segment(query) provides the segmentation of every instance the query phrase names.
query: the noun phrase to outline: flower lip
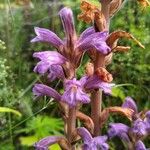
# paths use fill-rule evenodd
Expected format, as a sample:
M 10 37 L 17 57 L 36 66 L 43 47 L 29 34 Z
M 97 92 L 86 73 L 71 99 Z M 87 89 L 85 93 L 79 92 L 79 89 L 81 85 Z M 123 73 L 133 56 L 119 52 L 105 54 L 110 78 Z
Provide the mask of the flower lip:
M 63 95 L 62 96 L 61 100 L 65 102 L 70 106 L 68 107 L 74 107 L 79 103 L 89 103 L 90 101 L 90 100 L 89 96 L 85 93 L 83 88 L 79 80 L 78 82 L 75 77 L 74 79 L 70 80 L 66 80 L 64 85 L 65 89 L 65 91 Z
M 35 27 L 34 29 L 37 36 L 30 41 L 33 42 L 46 42 L 52 44 L 54 47 L 58 48 L 62 46 L 63 45 L 63 41 L 53 32 L 47 29 L 43 28 Z

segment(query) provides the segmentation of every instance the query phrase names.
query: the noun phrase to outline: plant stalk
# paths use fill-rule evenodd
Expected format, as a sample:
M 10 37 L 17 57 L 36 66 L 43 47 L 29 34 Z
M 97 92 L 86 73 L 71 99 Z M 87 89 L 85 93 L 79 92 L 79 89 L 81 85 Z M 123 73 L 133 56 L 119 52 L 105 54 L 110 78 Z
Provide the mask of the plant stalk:
M 67 138 L 71 146 L 71 149 L 69 150 L 75 150 L 75 146 L 73 146 L 71 145 L 72 141 L 72 135 L 76 128 L 76 107 L 71 107 L 73 108 L 69 108 L 68 114 L 67 125 Z
M 100 130 L 101 126 L 100 121 L 101 108 L 102 102 L 102 90 L 97 89 L 95 90 L 91 93 L 91 117 L 94 123 L 94 128 L 93 135 L 96 136 L 100 135 Z M 101 10 L 105 18 L 106 22 L 105 29 L 102 29 L 97 26 L 95 27 L 97 30 L 98 31 L 106 30 L 109 31 L 109 25 L 110 21 L 109 16 L 109 7 L 110 7 L 109 5 L 110 1 L 108 0 L 101 0 Z M 97 52 L 96 57 L 96 59 L 94 63 L 94 71 L 98 70 L 96 69 L 100 67 L 105 67 L 105 57 L 104 55 L 99 53 L 100 52 Z

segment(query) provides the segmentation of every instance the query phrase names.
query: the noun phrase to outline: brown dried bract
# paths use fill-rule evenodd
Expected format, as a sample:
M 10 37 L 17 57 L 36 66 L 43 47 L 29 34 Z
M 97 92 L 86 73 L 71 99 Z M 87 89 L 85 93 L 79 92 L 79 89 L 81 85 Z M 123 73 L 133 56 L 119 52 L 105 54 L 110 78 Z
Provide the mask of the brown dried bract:
M 110 8 L 109 13 L 111 18 L 121 7 L 123 2 L 122 0 L 112 0 L 112 2 L 110 4 Z
M 100 124 L 102 125 L 106 122 L 108 118 L 111 113 L 118 113 L 118 114 L 126 116 L 129 120 L 132 120 L 132 118 L 134 111 L 132 109 L 128 108 L 124 108 L 116 106 L 115 107 L 111 107 L 105 108 L 102 112 L 100 116 Z
M 117 46 L 111 50 L 114 52 L 128 52 L 128 50 L 132 47 L 126 46 Z
M 94 21 L 95 15 L 95 14 L 98 15 L 98 13 L 101 17 L 101 13 L 99 9 L 94 5 L 93 5 L 86 1 L 82 1 L 80 7 L 82 12 L 79 16 L 78 14 L 78 19 L 79 19 L 86 22 L 86 23 L 90 23 Z
M 112 82 L 113 78 L 111 74 L 104 68 L 103 67 L 99 67 L 96 71 L 97 72 L 95 72 L 98 77 L 100 77 L 100 79 L 106 82 Z
M 145 8 L 149 6 L 150 6 L 150 2 L 147 0 L 138 0 L 138 1 L 141 5 L 144 9 Z
M 91 132 L 93 132 L 94 128 L 94 124 L 91 118 L 85 114 L 79 111 L 77 111 L 76 115 L 79 120 L 83 122 L 86 128 Z
M 114 42 L 117 47 L 117 43 L 120 38 L 124 38 L 131 39 L 137 43 L 141 48 L 145 48 L 134 36 L 129 33 L 128 33 L 124 31 L 120 30 L 121 31 L 116 31 L 111 33 L 108 37 L 106 41 L 106 42 L 108 45 L 109 46 L 112 48 L 114 48 Z

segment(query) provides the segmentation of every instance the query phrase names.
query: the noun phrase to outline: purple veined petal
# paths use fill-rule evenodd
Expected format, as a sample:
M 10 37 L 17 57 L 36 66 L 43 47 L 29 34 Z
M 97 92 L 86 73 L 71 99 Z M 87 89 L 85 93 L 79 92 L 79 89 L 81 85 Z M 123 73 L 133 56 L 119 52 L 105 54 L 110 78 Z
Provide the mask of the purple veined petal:
M 105 31 L 103 32 L 99 32 L 93 33 L 93 34 L 89 36 L 84 38 L 83 40 L 83 38 L 77 42 L 76 48 L 80 48 L 78 49 L 83 50 L 95 49 L 103 54 L 107 54 L 109 53 L 111 49 L 110 48 L 106 43 L 106 38 L 108 34 L 109 33 Z
M 79 135 L 80 135 L 84 142 L 85 143 L 90 144 L 91 143 L 93 139 L 90 133 L 86 128 L 82 127 L 78 128 L 77 127 L 77 131 Z
M 43 28 L 35 27 L 34 29 L 37 36 L 33 39 L 32 38 L 31 42 L 47 42 L 51 44 L 55 47 L 58 48 L 63 45 L 63 41 L 53 32 L 47 29 Z
M 93 139 L 97 145 L 97 147 L 101 149 L 102 150 L 108 150 L 109 148 L 109 146 L 106 142 L 108 138 L 107 136 L 99 136 L 97 137 L 96 137 Z
M 45 51 L 41 52 L 35 52 L 33 55 L 33 57 L 35 57 L 41 60 L 39 63 L 38 62 L 34 69 L 34 72 L 39 72 L 37 73 L 43 74 L 47 72 L 51 66 L 52 65 L 61 65 L 65 63 L 66 62 L 66 58 L 57 52 L 53 51 Z
M 143 142 L 139 140 L 135 145 L 135 150 L 147 150 Z
M 111 51 L 110 47 L 105 43 L 107 42 L 101 41 L 96 40 L 98 39 L 93 39 L 93 43 L 92 44 L 95 49 L 101 53 L 106 55 L 107 54 Z
M 41 52 L 35 52 L 33 55 L 33 57 L 37 58 L 44 61 L 50 61 L 54 64 L 59 64 L 57 63 L 62 64 L 66 61 L 66 58 L 62 55 L 59 53 L 55 51 L 43 51 Z
M 88 28 L 82 32 L 79 38 L 78 42 L 80 43 L 87 37 L 95 33 L 95 29 L 92 27 L 90 27 Z
M 129 128 L 129 127 L 124 124 L 120 123 L 111 123 L 109 126 L 108 134 L 109 138 L 111 138 L 117 136 L 121 138 L 122 133 L 125 133 L 127 135 Z
M 50 136 L 46 137 L 42 139 L 38 142 L 34 144 L 35 149 L 38 150 L 48 150 L 48 148 L 49 146 L 54 144 L 58 142 L 61 138 L 62 138 L 64 137 L 53 136 Z
M 35 66 L 33 71 L 39 73 L 43 75 L 47 72 L 51 64 L 50 63 L 46 61 L 44 62 L 45 61 L 40 61 L 39 64 L 38 62 L 36 66 Z
M 74 38 L 75 34 L 76 36 L 74 22 L 73 17 L 73 13 L 71 9 L 66 7 L 64 7 L 64 8 L 60 10 L 59 14 L 64 28 L 68 43 L 69 42 L 71 41 L 69 40 L 73 40 L 70 38 Z
M 46 86 L 48 85 L 40 84 L 35 84 L 33 88 L 33 91 L 34 95 L 38 97 L 43 96 L 48 96 L 53 98 L 57 100 L 60 100 L 61 99 L 61 95 L 55 90 L 50 87 Z
M 63 95 L 62 96 L 61 100 L 65 102 L 71 107 L 72 107 L 76 106 L 78 102 L 85 103 L 89 103 L 90 101 L 90 100 L 89 96 L 85 93 L 83 92 L 81 88 L 76 86 L 76 85 L 71 86 L 73 87 L 66 88 L 66 89 Z
M 146 134 L 147 136 L 147 126 L 146 122 L 145 122 L 141 119 L 140 118 L 135 121 L 133 123 L 132 128 L 131 126 L 130 131 L 131 135 L 132 135 L 137 139 L 139 139 L 145 136 Z
M 50 69 L 49 67 L 49 72 L 48 77 L 49 81 L 54 81 L 56 78 L 61 79 L 63 80 L 65 77 L 65 75 L 63 69 L 61 65 L 51 65 Z
M 129 108 L 135 111 L 134 112 L 134 113 L 138 113 L 137 105 L 136 104 L 134 100 L 130 97 L 126 97 L 124 103 L 122 105 L 123 108 Z
M 113 85 L 114 86 L 116 85 L 112 83 L 108 83 L 101 80 L 100 79 L 98 76 L 94 75 L 95 76 L 91 76 L 86 79 L 86 77 L 82 82 L 84 81 L 84 88 L 87 89 L 94 89 L 101 88 L 104 92 L 106 94 L 110 94 L 111 95 Z

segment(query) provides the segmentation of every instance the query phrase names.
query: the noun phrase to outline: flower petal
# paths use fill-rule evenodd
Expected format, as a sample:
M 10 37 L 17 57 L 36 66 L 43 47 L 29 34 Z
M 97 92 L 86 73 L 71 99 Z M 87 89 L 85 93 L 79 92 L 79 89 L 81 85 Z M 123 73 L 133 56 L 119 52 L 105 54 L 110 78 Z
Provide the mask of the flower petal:
M 39 97 L 40 96 L 47 96 L 52 97 L 57 100 L 60 100 L 61 99 L 61 95 L 55 90 L 50 87 L 46 86 L 48 85 L 40 84 L 35 84 L 33 88 L 33 92 L 35 96 Z
M 111 91 L 112 87 L 116 84 L 104 82 L 96 75 L 92 75 L 94 76 L 89 76 L 91 77 L 87 78 L 86 83 L 84 80 L 86 79 L 84 79 L 82 82 L 84 81 L 84 84 L 85 89 L 95 89 L 100 88 L 105 92 L 103 93 L 110 94 L 111 94 Z
M 147 136 L 147 126 L 146 122 L 145 122 L 141 119 L 140 118 L 138 119 L 135 121 L 134 121 L 132 126 L 130 130 L 130 134 L 133 135 L 131 136 L 137 139 L 139 139 L 145 136 L 146 134 Z
M 62 21 L 66 36 L 67 36 L 67 40 L 69 41 L 73 39 L 69 39 L 72 38 L 75 36 L 75 30 L 73 16 L 72 10 L 70 8 L 64 7 L 65 8 L 61 9 L 59 13 L 61 20 Z
M 77 127 L 77 131 L 79 135 L 80 135 L 84 142 L 85 143 L 90 143 L 92 140 L 93 139 L 90 133 L 86 128 L 82 127 L 78 128 Z
M 35 52 L 33 55 L 33 57 L 39 58 L 41 61 L 38 63 L 37 64 L 34 69 L 34 71 L 39 73 L 42 74 L 46 73 L 48 70 L 49 68 L 50 70 L 51 65 L 61 65 L 65 63 L 66 62 L 66 58 L 57 52 L 53 51 L 44 51 L 42 52 Z
M 97 136 L 99 137 L 95 137 L 94 140 L 96 143 L 99 149 L 100 148 L 102 150 L 108 150 L 109 148 L 109 146 L 106 142 L 108 138 L 106 137 L 108 136 Z
M 47 29 L 43 28 L 35 27 L 34 29 L 37 36 L 33 39 L 32 38 L 31 42 L 47 42 L 51 44 L 55 47 L 58 48 L 63 45 L 63 41 L 53 32 Z
M 62 137 L 54 136 L 50 136 L 46 137 L 42 139 L 38 142 L 34 144 L 34 146 L 36 149 L 37 150 L 48 150 L 48 147 L 53 144 L 58 142 L 58 141 L 62 139 Z
M 79 38 L 78 42 L 81 43 L 82 43 L 83 40 L 87 37 L 95 33 L 95 31 L 93 27 L 90 27 L 88 28 L 84 31 L 82 32 Z
M 65 91 L 62 97 L 62 101 L 63 101 L 69 104 L 70 107 L 72 107 L 76 106 L 78 102 L 85 103 L 89 103 L 90 101 L 90 99 L 88 95 L 84 92 L 82 88 L 81 83 L 74 78 L 73 80 L 66 80 L 64 87 L 65 85 Z
M 106 44 L 106 39 L 108 32 L 104 31 L 105 32 L 98 32 L 91 34 L 91 35 L 84 38 L 81 38 L 78 42 L 77 46 L 76 47 L 82 50 L 86 50 L 95 49 L 103 54 L 107 54 L 111 51 L 110 47 Z
M 63 79 L 65 78 L 65 75 L 63 69 L 61 65 L 51 65 L 50 69 L 49 67 L 49 71 L 50 73 L 48 74 L 48 78 L 50 81 L 54 81 L 56 78 Z
M 132 98 L 130 97 L 126 97 L 124 103 L 122 105 L 123 108 L 129 108 L 135 111 L 134 112 L 134 113 L 138 113 L 137 105 L 136 104 Z
M 121 137 L 123 132 L 124 133 L 127 135 L 129 128 L 129 127 L 124 124 L 120 123 L 112 123 L 110 124 L 109 125 L 108 135 L 110 139 L 111 138 L 117 136 L 121 138 L 123 137 Z
M 143 142 L 139 140 L 135 145 L 135 150 L 147 150 Z

